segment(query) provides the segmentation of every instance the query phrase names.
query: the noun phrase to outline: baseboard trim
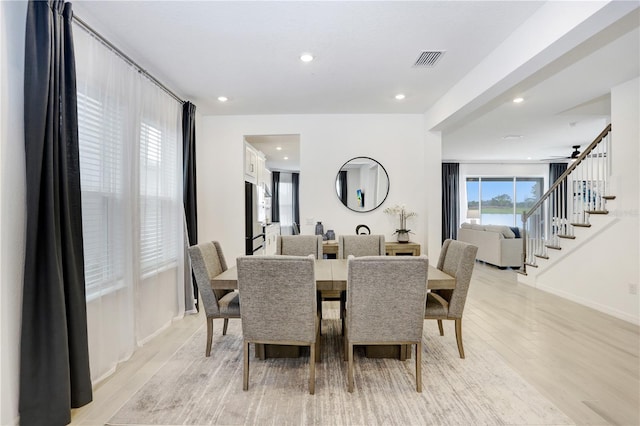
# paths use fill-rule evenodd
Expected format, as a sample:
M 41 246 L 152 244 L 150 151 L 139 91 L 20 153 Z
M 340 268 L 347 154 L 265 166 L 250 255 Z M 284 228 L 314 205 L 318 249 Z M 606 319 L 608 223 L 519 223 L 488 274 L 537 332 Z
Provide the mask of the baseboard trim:
M 640 317 L 631 315 L 627 313 L 589 300 L 559 289 L 545 285 L 536 283 L 537 284 L 528 284 L 541 290 L 555 295 L 593 309 L 632 324 L 640 326 Z

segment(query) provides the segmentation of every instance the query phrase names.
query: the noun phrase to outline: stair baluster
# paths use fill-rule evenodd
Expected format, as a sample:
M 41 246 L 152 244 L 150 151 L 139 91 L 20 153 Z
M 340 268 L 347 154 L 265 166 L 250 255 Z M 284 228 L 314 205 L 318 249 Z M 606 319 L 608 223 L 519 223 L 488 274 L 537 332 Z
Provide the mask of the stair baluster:
M 607 214 L 606 200 L 616 198 L 607 194 L 610 189 L 609 179 L 611 172 L 611 125 L 609 124 L 591 144 L 571 163 L 567 169 L 550 188 L 534 205 L 531 209 L 522 213 L 523 233 L 523 266 L 520 272 L 526 274 L 526 267 L 538 267 L 537 258 L 548 259 L 548 249 L 560 250 L 562 239 L 575 239 L 575 227 L 589 227 L 589 214 Z

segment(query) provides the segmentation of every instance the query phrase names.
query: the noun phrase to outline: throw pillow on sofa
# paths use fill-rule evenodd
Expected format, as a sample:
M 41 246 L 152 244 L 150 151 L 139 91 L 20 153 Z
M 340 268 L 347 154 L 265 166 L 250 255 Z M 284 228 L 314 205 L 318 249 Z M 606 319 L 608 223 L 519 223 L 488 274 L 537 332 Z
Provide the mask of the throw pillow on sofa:
M 520 228 L 516 227 L 510 227 L 510 228 L 515 235 L 515 238 L 521 238 Z
M 501 233 L 504 238 L 508 238 L 511 239 L 515 238 L 515 235 L 513 231 L 508 226 L 496 225 L 485 225 L 485 230 L 488 231 Z

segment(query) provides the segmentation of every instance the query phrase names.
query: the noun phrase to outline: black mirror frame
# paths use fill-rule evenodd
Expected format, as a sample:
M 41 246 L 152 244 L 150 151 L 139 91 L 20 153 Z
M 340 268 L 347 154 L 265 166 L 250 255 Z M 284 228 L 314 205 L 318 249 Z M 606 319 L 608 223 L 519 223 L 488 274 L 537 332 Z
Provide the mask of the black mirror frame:
M 366 159 L 376 163 L 381 167 L 384 172 L 387 179 L 387 190 L 385 194 L 383 199 L 373 208 L 368 210 L 356 210 L 350 207 L 342 201 L 336 189 L 336 195 L 341 205 L 342 205 L 352 211 L 359 213 L 367 213 L 375 210 L 381 206 L 386 200 L 388 196 L 390 188 L 390 180 L 389 175 L 387 171 L 383 165 L 378 161 L 373 158 L 366 156 L 358 156 L 352 158 L 347 161 L 339 168 L 338 173 L 334 182 L 334 185 L 336 185 L 341 172 L 346 165 L 352 161 L 358 159 Z

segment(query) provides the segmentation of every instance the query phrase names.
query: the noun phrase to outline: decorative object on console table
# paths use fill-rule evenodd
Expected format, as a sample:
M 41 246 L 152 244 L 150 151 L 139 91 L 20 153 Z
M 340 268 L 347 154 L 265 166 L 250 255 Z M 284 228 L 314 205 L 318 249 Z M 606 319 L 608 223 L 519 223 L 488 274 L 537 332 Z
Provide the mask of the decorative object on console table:
M 413 217 L 417 215 L 417 213 L 408 211 L 404 205 L 398 205 L 386 208 L 384 211 L 385 213 L 394 215 L 398 215 L 400 220 L 400 227 L 393 233 L 397 235 L 397 241 L 400 243 L 409 243 L 409 237 L 410 229 L 407 229 L 407 224 L 406 222 L 408 218 Z
M 334 230 L 328 230 L 325 235 L 326 236 L 326 240 L 330 240 L 328 241 L 334 240 L 336 239 Z
M 370 235 L 371 233 L 370 229 L 367 225 L 363 224 L 358 224 L 360 225 L 357 225 L 355 233 L 357 234 L 355 235 Z
M 319 220 L 315 226 L 315 235 L 323 235 L 324 233 L 324 228 L 322 224 Z

